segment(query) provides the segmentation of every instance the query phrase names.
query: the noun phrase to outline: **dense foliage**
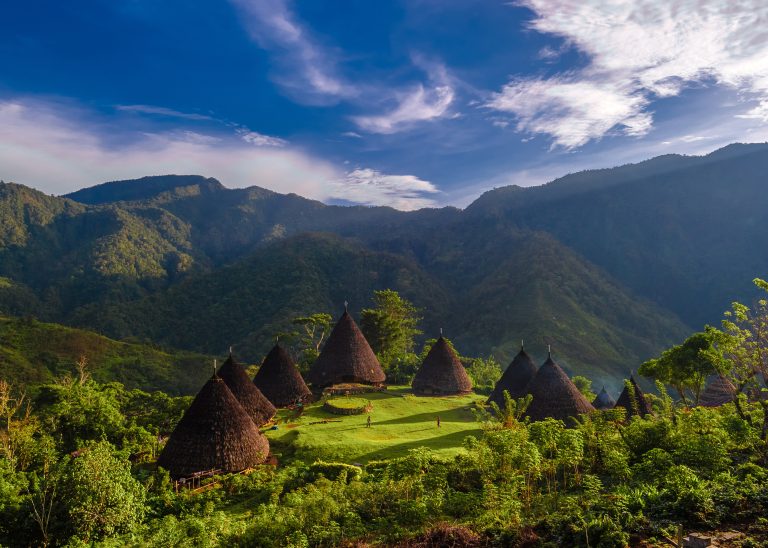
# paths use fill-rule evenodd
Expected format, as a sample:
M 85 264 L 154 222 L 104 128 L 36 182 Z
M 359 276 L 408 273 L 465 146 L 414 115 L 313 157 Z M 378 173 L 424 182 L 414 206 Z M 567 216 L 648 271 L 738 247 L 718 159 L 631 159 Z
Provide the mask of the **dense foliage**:
M 390 544 L 425 535 L 462 534 L 477 545 L 512 545 L 535 541 L 542 546 L 625 546 L 638 540 L 671 537 L 681 522 L 686 530 L 726 525 L 766 532 L 768 505 L 768 452 L 757 422 L 751 424 L 731 405 L 716 409 L 677 407 L 664 391 L 655 401 L 656 415 L 626 421 L 622 410 L 604 412 L 567 424 L 550 419 L 530 424 L 520 418 L 527 402 L 521 402 L 517 412 L 496 414 L 477 410 L 484 434 L 464 440 L 464 452 L 453 458 L 441 457 L 427 449 L 414 449 L 397 458 L 360 465 L 322 461 L 308 462 L 286 460 L 277 468 L 264 466 L 250 474 L 219 478 L 212 490 L 176 492 L 165 473 L 148 465 L 158 450 L 158 440 L 178 419 L 188 400 L 124 389 L 119 383 L 97 384 L 82 371 L 42 388 L 29 411 L 18 390 L 4 383 L 0 389 L 0 441 L 0 544 L 12 546 L 90 542 L 107 545 L 335 546 L 351 540 Z M 762 413 L 758 405 L 745 402 L 742 411 L 757 419 Z M 446 530 L 445 521 L 459 528 Z

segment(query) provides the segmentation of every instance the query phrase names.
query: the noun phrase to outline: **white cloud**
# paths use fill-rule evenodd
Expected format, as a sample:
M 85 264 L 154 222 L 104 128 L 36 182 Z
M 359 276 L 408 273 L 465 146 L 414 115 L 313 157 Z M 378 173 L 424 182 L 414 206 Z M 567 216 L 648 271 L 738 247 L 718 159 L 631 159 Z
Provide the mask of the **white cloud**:
M 433 185 L 414 176 L 387 175 L 373 170 L 359 169 L 348 173 L 333 164 L 291 147 L 287 142 L 253 132 L 245 133 L 240 140 L 231 134 L 210 135 L 190 130 L 154 131 L 149 127 L 140 132 L 121 135 L 120 144 L 106 143 L 99 132 L 106 126 L 111 126 L 110 137 L 114 137 L 114 128 L 91 112 L 58 103 L 22 99 L 0 101 L 0 179 L 28 185 L 53 194 L 62 194 L 105 181 L 136 178 L 156 174 L 198 174 L 215 177 L 229 187 L 261 186 L 283 193 L 293 192 L 306 197 L 323 201 L 343 199 L 355 203 L 413 209 L 433 204 L 424 196 L 438 191 Z M 264 145 L 264 140 L 278 140 L 280 146 Z
M 287 0 L 231 0 L 241 13 L 243 21 L 252 38 L 263 48 L 272 52 L 278 65 L 278 71 L 274 79 L 296 98 L 311 103 L 321 103 L 355 96 L 358 92 L 357 88 L 339 75 L 336 66 L 337 62 L 332 51 L 324 47 L 311 36 L 309 30 L 299 22 L 288 6 Z
M 0 101 L 0 178 L 32 186 L 50 193 L 61 194 L 104 181 L 133 178 L 155 174 L 199 174 L 216 177 L 229 187 L 263 186 L 282 192 L 293 192 L 316 199 L 329 199 L 326 181 L 342 176 L 342 172 L 329 163 L 296 150 L 284 148 L 259 148 L 228 135 L 214 135 L 182 130 L 157 132 L 150 127 L 141 132 L 121 136 L 121 144 L 107 143 L 100 137 L 104 120 L 89 124 L 92 113 L 55 104 L 23 99 Z
M 651 128 L 651 115 L 642 111 L 647 102 L 643 95 L 633 94 L 631 89 L 622 89 L 605 82 L 601 84 L 584 80 L 572 80 L 564 78 L 553 78 L 546 80 L 520 80 L 509 83 L 486 104 L 489 108 L 515 114 L 519 131 L 553 136 L 557 144 L 569 148 L 577 147 L 604 135 L 613 128 L 621 125 L 621 131 L 628 135 L 643 135 Z
M 289 142 L 281 138 L 265 135 L 258 132 L 243 129 L 237 130 L 237 132 L 241 139 L 246 142 L 258 147 L 285 147 Z
M 418 56 L 414 56 L 412 61 L 427 72 L 432 85 L 429 87 L 419 84 L 406 91 L 396 92 L 395 97 L 396 106 L 385 114 L 377 115 L 356 116 L 351 118 L 360 129 L 373 133 L 390 134 L 411 128 L 415 123 L 433 120 L 449 115 L 449 108 L 455 99 L 455 92 L 446 68 L 441 64 L 431 63 Z
M 343 178 L 330 183 L 333 189 L 331 197 L 365 205 L 386 205 L 403 210 L 413 210 L 426 207 L 434 207 L 436 202 L 427 196 L 439 192 L 434 184 L 412 175 L 388 175 L 376 170 L 365 168 L 359 168 L 349 172 Z
M 736 90 L 761 103 L 743 115 L 765 120 L 768 111 L 768 4 L 763 0 L 744 0 L 737 2 L 714 0 L 683 0 L 672 2 L 653 0 L 619 1 L 613 0 L 521 0 L 517 4 L 530 8 L 536 15 L 529 26 L 536 31 L 557 36 L 586 55 L 590 61 L 585 67 L 573 73 L 556 75 L 550 78 L 514 79 L 490 99 L 486 106 L 517 115 L 520 131 L 551 135 L 555 144 L 568 148 L 576 147 L 613 131 L 634 135 L 645 135 L 651 129 L 653 120 L 648 108 L 654 99 L 678 95 L 686 86 L 711 82 Z

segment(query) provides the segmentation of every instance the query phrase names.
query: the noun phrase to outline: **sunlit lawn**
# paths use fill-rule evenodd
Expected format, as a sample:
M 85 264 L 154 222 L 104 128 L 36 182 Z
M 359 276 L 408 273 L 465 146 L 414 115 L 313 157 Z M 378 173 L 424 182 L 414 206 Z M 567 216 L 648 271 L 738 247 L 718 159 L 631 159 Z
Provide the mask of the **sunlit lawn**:
M 317 458 L 352 463 L 365 463 L 372 460 L 402 456 L 410 449 L 425 446 L 445 456 L 458 453 L 466 436 L 480 434 L 479 426 L 471 409 L 476 401 L 484 401 L 486 397 L 474 394 L 454 397 L 418 397 L 412 395 L 409 387 L 395 386 L 384 392 L 366 394 L 362 396 L 372 402 L 371 427 L 366 427 L 367 415 L 340 416 L 321 410 L 321 402 L 310 405 L 299 419 L 291 419 L 292 411 L 281 410 L 278 416 L 280 420 L 277 430 L 267 431 L 273 451 L 279 456 L 290 456 L 311 461 Z M 324 419 L 335 422 L 321 423 Z M 438 415 L 441 425 L 437 427 Z

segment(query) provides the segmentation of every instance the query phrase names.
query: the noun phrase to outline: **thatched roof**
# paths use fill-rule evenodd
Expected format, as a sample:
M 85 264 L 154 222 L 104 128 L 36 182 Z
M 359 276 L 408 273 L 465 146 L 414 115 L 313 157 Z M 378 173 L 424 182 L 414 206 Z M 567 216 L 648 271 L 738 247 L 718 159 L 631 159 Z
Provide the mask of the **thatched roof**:
M 240 404 L 222 379 L 214 374 L 196 396 L 173 432 L 158 459 L 158 465 L 168 470 L 173 478 L 188 477 L 197 472 L 220 470 L 225 473 L 241 471 L 264 462 L 269 452 L 269 441 L 260 433 L 256 425 Z
M 441 335 L 430 350 L 413 379 L 412 386 L 414 394 L 427 395 L 454 395 L 470 393 L 472 389 L 472 383 L 464 367 L 459 360 L 456 354 L 447 342 Z
M 320 388 L 339 383 L 348 382 L 376 385 L 384 383 L 386 376 L 375 354 L 350 314 L 346 309 L 329 336 L 319 356 L 310 369 L 306 379 L 315 387 Z
M 718 374 L 714 374 L 709 377 L 706 386 L 699 399 L 699 405 L 707 407 L 716 407 L 730 402 L 734 400 L 736 396 L 736 387 L 726 378 Z
M 252 381 L 265 397 L 277 407 L 284 407 L 295 403 L 299 401 L 303 402 L 311 397 L 311 392 L 304 381 L 289 353 L 277 343 L 267 355 Z
M 649 414 L 653 414 L 651 407 L 646 398 L 645 395 L 635 380 L 633 375 L 630 375 L 629 382 L 633 389 L 638 408 L 639 416 L 643 417 Z M 624 407 L 627 411 L 627 418 L 635 414 L 633 409 L 631 397 L 626 385 L 625 386 L 617 401 L 615 407 Z
M 257 426 L 261 426 L 270 420 L 276 413 L 276 408 L 261 392 L 251 380 L 242 365 L 237 363 L 231 353 L 219 370 L 218 374 L 224 381 L 245 410 L 253 420 Z
M 526 388 L 536 373 L 537 369 L 533 361 L 521 345 L 521 349 L 508 366 L 495 386 L 488 399 L 488 403 L 494 402 L 502 409 L 505 405 L 505 401 L 503 393 L 506 389 L 514 400 L 525 396 L 526 392 Z
M 532 420 L 537 421 L 549 417 L 562 420 L 582 414 L 594 411 L 594 407 L 587 400 L 558 364 L 553 360 L 550 354 L 529 384 L 526 391 L 532 395 L 533 399 L 526 413 Z
M 615 401 L 606 390 L 604 385 L 601 390 L 593 401 L 592 404 L 596 409 L 600 410 L 611 409 L 615 407 L 616 403 Z

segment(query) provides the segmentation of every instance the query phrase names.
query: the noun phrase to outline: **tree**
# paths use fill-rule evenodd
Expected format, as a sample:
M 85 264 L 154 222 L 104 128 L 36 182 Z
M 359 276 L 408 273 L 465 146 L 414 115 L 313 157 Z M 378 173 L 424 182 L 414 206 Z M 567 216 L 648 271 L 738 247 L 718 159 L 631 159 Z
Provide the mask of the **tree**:
M 492 355 L 486 359 L 478 358 L 471 358 L 468 365 L 466 366 L 467 372 L 472 380 L 474 389 L 484 393 L 490 393 L 502 374 L 501 366 Z
M 768 299 L 759 299 L 752 309 L 738 302 L 733 302 L 731 311 L 726 312 L 722 325 L 722 330 L 711 327 L 707 327 L 707 333 L 714 343 L 707 353 L 707 357 L 717 364 L 719 370 L 727 375 L 736 387 L 737 394 L 743 394 L 748 401 L 755 402 L 762 408 L 763 416 L 762 432 L 761 436 L 764 441 L 768 441 L 768 390 L 765 386 L 768 381 Z M 743 410 L 738 397 L 735 402 L 739 413 L 746 421 L 751 422 L 749 415 Z M 755 285 L 768 293 L 768 282 L 761 279 L 754 279 Z
M 689 404 L 685 392 L 690 391 L 693 396 L 693 400 L 696 405 L 708 376 L 719 371 L 710 353 L 713 342 L 713 335 L 707 332 L 693 334 L 681 344 L 664 351 L 659 358 L 643 362 L 638 371 L 641 375 L 654 378 L 673 387 L 685 405 Z
M 118 458 L 114 455 L 112 445 L 107 442 L 98 442 L 83 450 L 79 456 L 71 459 L 67 465 L 62 485 L 68 512 L 68 517 L 76 535 L 86 541 L 90 541 L 128 531 L 140 523 L 146 512 L 145 501 L 146 495 L 144 487 L 130 475 L 130 462 Z
M 577 375 L 572 378 L 572 381 L 579 391 L 584 395 L 587 400 L 591 402 L 596 398 L 596 394 L 591 390 L 592 386 L 592 380 L 584 376 Z
M 285 332 L 277 334 L 281 341 L 288 342 L 289 349 L 295 357 L 299 370 L 303 373 L 307 372 L 319 355 L 323 343 L 330 330 L 332 315 L 325 313 L 315 313 L 308 316 L 294 318 L 291 323 L 299 328 L 299 331 Z
M 385 370 L 390 370 L 397 362 L 414 355 L 415 337 L 423 332 L 417 328 L 420 321 L 419 311 L 411 302 L 401 296 L 394 290 L 387 289 L 375 291 L 373 296 L 374 308 L 364 309 L 361 314 L 361 329 Z

